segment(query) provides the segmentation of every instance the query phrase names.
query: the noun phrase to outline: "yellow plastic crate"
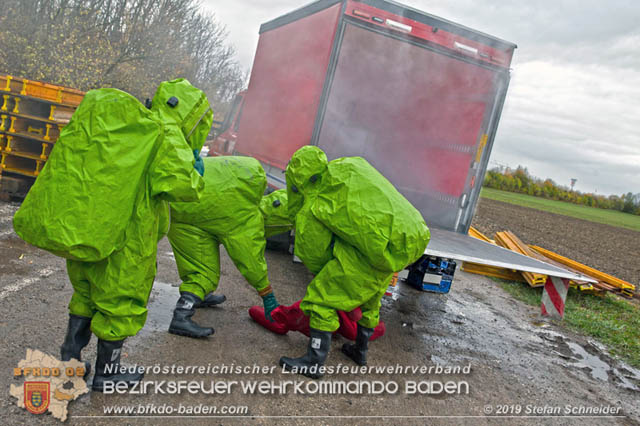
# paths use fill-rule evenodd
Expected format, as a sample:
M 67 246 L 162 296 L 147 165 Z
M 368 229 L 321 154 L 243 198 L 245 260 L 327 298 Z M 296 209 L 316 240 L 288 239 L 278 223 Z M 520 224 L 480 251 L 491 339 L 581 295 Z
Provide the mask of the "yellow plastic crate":
M 77 107 L 83 99 L 85 93 L 79 90 L 67 87 L 54 85 L 47 83 L 25 79 L 8 75 L 0 75 L 0 91 L 32 97 L 60 104 Z

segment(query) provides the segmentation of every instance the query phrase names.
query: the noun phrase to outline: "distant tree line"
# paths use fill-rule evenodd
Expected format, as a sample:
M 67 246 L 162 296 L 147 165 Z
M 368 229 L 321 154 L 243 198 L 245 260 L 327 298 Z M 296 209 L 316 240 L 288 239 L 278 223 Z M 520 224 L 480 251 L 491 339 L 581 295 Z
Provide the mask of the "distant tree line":
M 226 29 L 210 14 L 203 12 L 197 0 L 1 0 L 0 6 L 0 72 L 26 78 L 87 90 L 102 87 L 114 87 L 127 91 L 142 100 L 153 95 L 158 84 L 163 80 L 184 77 L 206 92 L 211 103 L 225 110 L 229 101 L 246 83 L 246 74 L 236 62 L 233 48 L 228 45 Z
M 558 185 L 551 179 L 544 180 L 531 176 L 526 168 L 519 166 L 515 170 L 508 168 L 495 168 L 487 172 L 483 186 L 496 189 L 556 200 L 605 209 L 610 209 L 632 214 L 640 215 L 640 194 L 627 193 L 620 196 L 614 195 L 607 196 L 571 190 L 567 187 Z

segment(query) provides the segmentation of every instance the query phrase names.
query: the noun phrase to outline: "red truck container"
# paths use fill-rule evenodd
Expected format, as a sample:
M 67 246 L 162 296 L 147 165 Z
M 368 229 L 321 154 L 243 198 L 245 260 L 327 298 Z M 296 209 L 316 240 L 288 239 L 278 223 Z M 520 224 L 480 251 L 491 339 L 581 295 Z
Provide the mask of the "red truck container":
M 305 144 L 317 145 L 326 152 L 330 160 L 341 156 L 362 156 L 391 181 L 423 214 L 429 225 L 467 234 L 487 164 L 509 80 L 509 68 L 516 45 L 428 14 L 387 0 L 320 0 L 262 25 L 248 90 L 239 111 L 234 153 L 257 157 L 265 166 L 272 186 L 282 187 L 284 183 L 282 172 L 292 154 Z
M 248 90 L 239 95 L 213 147 L 213 153 L 247 155 L 259 158 L 265 169 L 271 187 L 285 187 L 284 170 L 292 154 L 306 144 L 318 145 L 330 159 L 346 156 L 362 156 L 388 178 L 423 215 L 431 230 L 432 238 L 422 259 L 411 266 L 408 281 L 419 288 L 440 292 L 448 292 L 458 260 L 573 279 L 584 278 L 562 269 L 467 236 L 487 166 L 510 77 L 510 66 L 515 44 L 388 0 L 319 0 L 262 25 Z

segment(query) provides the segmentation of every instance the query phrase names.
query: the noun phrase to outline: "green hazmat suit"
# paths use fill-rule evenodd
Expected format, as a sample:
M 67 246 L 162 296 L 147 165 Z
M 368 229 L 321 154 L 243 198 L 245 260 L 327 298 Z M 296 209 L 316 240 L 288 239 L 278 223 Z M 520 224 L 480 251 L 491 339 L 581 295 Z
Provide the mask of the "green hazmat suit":
M 263 197 L 260 203 L 259 207 L 264 219 L 265 233 L 265 238 L 287 232 L 293 229 L 293 223 L 288 214 L 287 205 L 287 193 L 286 189 L 279 189 Z
M 154 98 L 152 109 L 148 109 L 132 96 L 117 89 L 101 89 L 89 91 L 62 132 L 45 166 L 14 218 L 14 228 L 19 236 L 30 243 L 67 259 L 68 274 L 74 290 L 69 306 L 70 314 L 91 318 L 91 331 L 102 340 L 116 341 L 137 334 L 146 321 L 148 299 L 156 273 L 157 242 L 167 231 L 169 222 L 167 201 L 197 201 L 205 183 L 194 168 L 194 150 L 199 151 L 212 124 L 213 114 L 204 93 L 183 79 L 161 83 Z M 179 101 L 172 107 L 166 103 L 173 96 Z
M 261 296 L 271 292 L 264 253 L 266 245 L 265 234 L 265 222 L 285 231 L 289 221 L 286 212 L 286 195 L 281 191 L 262 198 L 267 185 L 265 172 L 258 161 L 249 157 L 224 156 L 205 158 L 205 189 L 199 203 L 171 203 L 171 224 L 168 237 L 173 249 L 181 281 L 180 292 L 189 292 L 202 299 L 217 288 L 220 276 L 220 264 L 219 245 L 222 244 L 239 271 Z M 277 198 L 281 199 L 278 207 L 272 205 Z
M 418 259 L 424 252 L 430 238 L 430 233 L 421 215 L 395 188 L 392 184 L 365 160 L 359 157 L 341 158 L 328 162 L 325 153 L 315 146 L 305 146 L 294 153 L 286 169 L 286 174 L 289 216 L 295 219 L 295 253 L 315 276 L 309 285 L 300 306 L 305 315 L 309 316 L 311 328 L 324 331 L 334 331 L 340 326 L 336 310 L 349 312 L 360 306 L 363 318 L 357 322 L 365 328 L 375 328 L 379 321 L 380 302 L 394 274 Z

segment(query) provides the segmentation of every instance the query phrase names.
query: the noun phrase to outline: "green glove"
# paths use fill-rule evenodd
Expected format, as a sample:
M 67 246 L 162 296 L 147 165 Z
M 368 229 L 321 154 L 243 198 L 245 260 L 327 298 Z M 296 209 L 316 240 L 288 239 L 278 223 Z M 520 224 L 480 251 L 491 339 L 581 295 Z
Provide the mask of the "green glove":
M 202 176 L 204 175 L 204 164 L 203 160 L 200 156 L 198 151 L 197 150 L 193 150 L 195 161 L 194 167 L 197 172 Z
M 273 320 L 271 316 L 271 312 L 276 308 L 279 306 L 274 294 L 270 293 L 262 297 L 264 306 L 265 316 L 269 321 L 273 322 Z

